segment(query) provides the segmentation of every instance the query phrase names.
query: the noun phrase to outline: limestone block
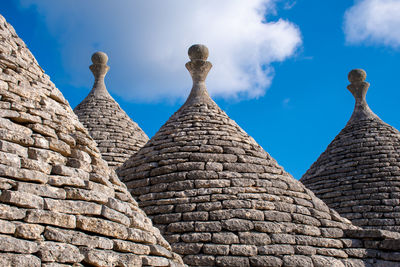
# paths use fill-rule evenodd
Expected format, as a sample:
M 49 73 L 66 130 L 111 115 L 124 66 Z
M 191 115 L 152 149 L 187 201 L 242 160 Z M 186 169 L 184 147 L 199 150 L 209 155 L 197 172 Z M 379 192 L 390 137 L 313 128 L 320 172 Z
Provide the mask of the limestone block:
M 85 256 L 82 255 L 77 247 L 69 244 L 54 242 L 47 241 L 41 243 L 40 248 L 38 252 L 38 256 L 40 257 L 42 261 L 47 262 L 51 262 L 72 263 L 81 262 Z
M 50 211 L 40 210 L 28 210 L 25 219 L 25 222 L 32 223 L 41 223 L 46 224 L 53 225 L 65 228 L 75 228 L 76 226 L 76 217 L 71 215 L 64 214 Z

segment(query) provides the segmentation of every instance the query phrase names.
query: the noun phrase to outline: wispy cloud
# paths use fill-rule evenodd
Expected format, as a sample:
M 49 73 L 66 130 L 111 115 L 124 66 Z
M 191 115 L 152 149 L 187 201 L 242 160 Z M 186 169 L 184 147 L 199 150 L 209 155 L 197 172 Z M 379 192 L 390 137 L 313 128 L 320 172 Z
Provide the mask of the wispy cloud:
M 284 9 L 289 10 L 291 9 L 296 5 L 297 1 L 293 0 L 285 2 L 284 7 Z
M 271 12 L 275 12 L 275 0 L 254 0 L 250 1 L 236 0 L 181 0 L 159 1 L 120 0 L 116 1 L 94 0 L 79 1 L 76 5 L 74 1 L 34 0 L 20 0 L 21 6 L 26 7 L 34 6 L 45 20 L 50 31 L 60 42 L 60 51 L 63 55 L 65 68 L 70 76 L 72 85 L 90 87 L 91 83 L 89 79 L 87 67 L 90 63 L 90 54 L 99 49 L 109 54 L 111 70 L 107 78 L 109 90 L 128 99 L 134 98 L 143 101 L 180 98 L 186 96 L 191 86 L 191 80 L 183 65 L 188 61 L 186 51 L 191 44 L 200 43 L 207 45 L 210 51 L 210 60 L 214 66 L 208 77 L 208 88 L 212 94 L 224 97 L 254 98 L 263 95 L 271 83 L 274 71 L 270 64 L 273 62 L 282 61 L 294 55 L 302 42 L 300 30 L 296 25 L 286 20 L 265 21 L 265 16 Z
M 364 44 L 383 45 L 395 48 L 400 48 L 400 0 L 358 0 L 352 7 L 347 10 L 345 14 L 344 27 L 347 42 L 351 44 Z
M 290 100 L 292 99 L 288 98 L 285 98 L 282 102 L 282 106 L 287 109 L 288 108 L 292 107 L 290 105 Z

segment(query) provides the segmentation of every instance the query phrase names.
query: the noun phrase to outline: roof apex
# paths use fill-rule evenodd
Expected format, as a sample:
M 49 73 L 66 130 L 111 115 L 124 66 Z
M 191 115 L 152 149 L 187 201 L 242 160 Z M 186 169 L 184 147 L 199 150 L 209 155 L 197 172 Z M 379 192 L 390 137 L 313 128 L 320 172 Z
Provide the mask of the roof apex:
M 186 63 L 186 67 L 192 76 L 193 84 L 190 94 L 185 103 L 183 107 L 197 103 L 206 103 L 212 105 L 216 105 L 209 95 L 206 85 L 205 81 L 208 74 L 212 66 L 211 62 L 207 61 L 208 56 L 209 52 L 207 47 L 199 44 L 195 44 L 188 49 L 188 53 L 190 61 Z
M 93 64 L 89 66 L 89 68 L 92 72 L 94 76 L 95 79 L 93 87 L 89 95 L 92 95 L 96 97 L 101 97 L 112 98 L 107 89 L 104 80 L 105 76 L 110 68 L 107 64 L 108 60 L 108 57 L 106 53 L 99 51 L 92 55 L 91 59 L 93 63 Z
M 368 119 L 380 119 L 369 107 L 366 100 L 366 95 L 370 85 L 369 83 L 365 81 L 367 75 L 365 71 L 361 69 L 354 69 L 349 72 L 348 77 L 349 82 L 350 80 L 350 85 L 347 86 L 347 88 L 353 95 L 355 99 L 355 105 L 353 113 L 348 123 L 351 123 L 359 120 Z

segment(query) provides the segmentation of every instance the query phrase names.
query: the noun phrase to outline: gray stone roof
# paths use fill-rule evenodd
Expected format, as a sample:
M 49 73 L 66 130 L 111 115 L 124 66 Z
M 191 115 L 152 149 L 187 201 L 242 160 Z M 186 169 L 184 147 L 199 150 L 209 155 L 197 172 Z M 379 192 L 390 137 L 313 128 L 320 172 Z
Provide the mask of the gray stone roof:
M 95 77 L 93 88 L 89 94 L 74 110 L 82 124 L 88 129 L 90 134 L 96 142 L 104 160 L 108 161 L 108 165 L 115 169 L 136 152 L 149 140 L 147 136 L 137 124 L 124 112 L 116 101 L 112 97 L 107 90 L 104 82 L 104 78 L 109 68 L 107 65 L 108 58 L 106 54 L 102 52 L 95 52 L 92 57 L 93 64 L 89 66 Z
M 173 250 L 183 256 L 184 262 L 191 266 L 341 266 L 347 264 L 354 266 L 367 266 L 367 263 L 376 263 L 378 258 L 377 253 L 367 255 L 363 240 L 356 240 L 360 230 L 327 206 L 302 184 L 284 171 L 282 167 L 230 118 L 217 105 L 210 97 L 205 86 L 205 78 L 212 65 L 207 61 L 208 49 L 201 45 L 194 45 L 189 50 L 190 61 L 186 65 L 193 78 L 193 88 L 186 102 L 161 128 L 147 144 L 119 168 L 119 176 L 142 207 L 172 246 Z M 362 233 L 378 248 L 382 238 L 395 238 L 400 236 L 390 232 L 384 234 L 383 233 Z M 351 239 L 344 238 L 348 232 Z
M 18 38 L 12 26 L 0 15 L 0 260 L 0 266 L 71 266 L 174 266 L 180 266 L 181 258 L 170 251 L 170 246 L 127 191 L 126 186 L 119 181 L 114 171 L 109 168 L 97 149 L 96 144 L 82 125 L 61 93 L 44 73 L 22 40 Z
M 329 206 L 335 209 L 343 216 L 351 220 L 354 224 L 362 227 L 400 231 L 400 135 L 399 131 L 382 121 L 378 116 L 374 114 L 368 106 L 365 98 L 369 85 L 365 80 L 366 76 L 365 72 L 361 70 L 354 70 L 348 75 L 351 83 L 348 87 L 356 99 L 354 111 L 348 123 L 335 138 L 317 160 L 303 176 L 300 180 Z

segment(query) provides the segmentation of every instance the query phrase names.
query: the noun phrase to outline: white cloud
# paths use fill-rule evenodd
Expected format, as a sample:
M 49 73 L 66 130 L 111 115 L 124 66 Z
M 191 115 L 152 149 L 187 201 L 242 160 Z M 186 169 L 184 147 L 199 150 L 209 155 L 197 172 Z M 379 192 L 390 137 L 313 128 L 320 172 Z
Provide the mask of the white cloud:
M 129 99 L 138 99 L 144 101 L 186 97 L 191 87 L 191 79 L 183 65 L 188 61 L 187 50 L 191 44 L 200 43 L 207 45 L 210 51 L 209 59 L 214 65 L 207 80 L 208 87 L 211 94 L 226 97 L 257 97 L 263 95 L 272 81 L 274 70 L 270 63 L 282 61 L 294 55 L 301 42 L 301 33 L 297 26 L 287 20 L 265 21 L 265 15 L 275 12 L 275 0 L 253 0 L 249 1 L 237 0 L 174 0 L 164 1 L 148 0 L 144 1 L 134 0 L 103 1 L 95 0 L 73 1 L 35 0 L 20 0 L 22 7 L 35 7 L 43 17 L 51 33 L 58 39 L 66 70 L 71 77 L 71 83 L 77 86 L 91 86 L 92 80 L 87 67 L 90 63 L 90 55 L 99 49 L 109 54 L 110 73 L 107 77 L 107 87 L 113 92 Z
M 388 46 L 394 48 L 400 48 L 400 0 L 357 0 L 353 6 L 346 11 L 344 24 L 346 37 L 347 42 L 353 44 L 365 43 L 368 44 L 375 44 Z

